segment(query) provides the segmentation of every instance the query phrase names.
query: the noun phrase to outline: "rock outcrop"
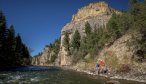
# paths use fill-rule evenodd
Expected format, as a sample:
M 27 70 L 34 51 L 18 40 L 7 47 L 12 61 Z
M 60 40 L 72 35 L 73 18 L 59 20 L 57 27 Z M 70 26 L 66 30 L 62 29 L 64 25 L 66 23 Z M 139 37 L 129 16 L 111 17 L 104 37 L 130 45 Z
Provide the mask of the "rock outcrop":
M 120 12 L 110 7 L 109 6 L 106 2 L 99 2 L 97 3 L 92 3 L 87 6 L 84 7 L 78 10 L 78 11 L 74 16 L 73 14 L 71 22 L 67 23 L 62 29 L 61 32 L 61 37 L 60 50 L 57 56 L 57 58 L 54 64 L 56 65 L 60 65 L 62 66 L 66 65 L 70 65 L 72 64 L 72 60 L 71 56 L 68 56 L 68 52 L 66 51 L 64 46 L 63 45 L 63 44 L 65 33 L 68 33 L 69 34 L 70 42 L 72 41 L 72 35 L 74 34 L 75 30 L 78 30 L 81 36 L 81 37 L 85 36 L 85 25 L 87 21 L 93 29 L 91 30 L 94 30 L 94 28 L 100 28 L 104 26 L 106 26 L 106 25 L 110 19 L 113 13 L 120 13 Z M 50 51 L 49 48 L 45 48 L 45 49 L 42 55 L 40 56 L 34 57 L 32 60 L 33 64 L 38 65 L 46 65 L 50 59 L 51 55 L 52 57 L 53 52 Z
M 82 38 L 85 34 L 85 25 L 87 21 L 91 26 L 93 29 L 94 31 L 94 28 L 99 28 L 103 26 L 106 26 L 107 23 L 111 17 L 113 13 L 121 13 L 115 10 L 110 7 L 109 6 L 107 3 L 103 2 L 98 2 L 100 3 L 92 3 L 87 6 L 84 7 L 78 10 L 77 14 L 73 15 L 72 20 L 71 22 L 66 24 L 61 31 L 61 45 L 59 54 L 60 58 L 60 65 L 71 65 L 72 63 L 71 57 L 69 56 L 67 56 L 67 51 L 65 51 L 65 49 L 63 45 L 64 35 L 66 31 L 69 35 L 70 41 L 72 40 L 72 35 L 74 34 L 75 30 L 78 30 Z
M 49 63 L 52 58 L 52 57 L 55 53 L 52 51 L 51 51 L 49 47 L 45 47 L 43 53 L 37 56 L 32 58 L 32 64 L 35 65 L 46 66 L 51 65 L 53 65 Z

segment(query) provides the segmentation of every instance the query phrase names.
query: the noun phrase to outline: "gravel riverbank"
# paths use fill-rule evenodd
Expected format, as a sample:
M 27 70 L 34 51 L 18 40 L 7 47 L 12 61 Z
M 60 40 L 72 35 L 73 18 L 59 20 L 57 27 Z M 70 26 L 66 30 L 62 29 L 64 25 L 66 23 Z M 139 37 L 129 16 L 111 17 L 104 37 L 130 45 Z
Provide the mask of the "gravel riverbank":
M 133 72 L 129 73 L 117 73 L 109 72 L 105 74 L 101 73 L 99 75 L 96 71 L 82 70 L 78 68 L 76 68 L 69 66 L 64 66 L 61 68 L 66 69 L 68 69 L 73 70 L 79 72 L 83 72 L 91 75 L 95 75 L 96 77 L 96 75 L 106 77 L 112 79 L 121 79 L 133 81 L 141 82 L 142 84 L 146 84 L 146 73 L 131 73 Z

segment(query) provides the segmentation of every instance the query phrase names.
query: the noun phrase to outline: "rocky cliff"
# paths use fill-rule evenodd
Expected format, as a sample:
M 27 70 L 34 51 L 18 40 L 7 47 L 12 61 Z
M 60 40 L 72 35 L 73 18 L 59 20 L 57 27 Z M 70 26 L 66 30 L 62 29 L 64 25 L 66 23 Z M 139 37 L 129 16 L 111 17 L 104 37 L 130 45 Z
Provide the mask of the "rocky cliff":
M 106 26 L 107 23 L 111 17 L 113 13 L 121 13 L 115 10 L 110 7 L 109 6 L 107 3 L 103 2 L 98 2 L 100 3 L 92 3 L 87 6 L 84 7 L 78 10 L 77 14 L 73 15 L 71 22 L 66 24 L 61 31 L 61 45 L 59 54 L 60 58 L 60 65 L 71 65 L 72 63 L 71 57 L 69 56 L 67 56 L 67 51 L 65 51 L 65 49 L 63 45 L 64 35 L 66 31 L 69 35 L 70 39 L 71 42 L 72 40 L 72 35 L 74 34 L 75 30 L 78 30 L 81 36 L 81 37 L 85 36 L 85 23 L 88 22 L 91 26 L 93 29 L 91 30 L 94 30 L 94 28 L 99 28 L 103 26 Z
M 99 28 L 103 26 L 106 26 L 107 23 L 111 17 L 113 13 L 121 13 L 117 11 L 110 7 L 109 6 L 106 2 L 100 2 L 96 3 L 92 3 L 87 6 L 84 7 L 78 10 L 78 11 L 74 16 L 73 14 L 71 22 L 67 23 L 62 29 L 61 32 L 61 39 L 60 50 L 56 60 L 56 63 L 54 64 L 61 65 L 71 65 L 72 63 L 72 58 L 66 54 L 68 53 L 65 49 L 63 45 L 64 35 L 66 31 L 69 34 L 70 42 L 72 41 L 72 35 L 74 34 L 75 30 L 78 30 L 81 35 L 81 37 L 85 36 L 85 23 L 88 22 L 91 26 L 93 28 Z M 40 56 L 34 57 L 32 60 L 33 64 L 38 65 L 46 65 L 51 56 L 52 53 L 53 55 L 53 52 L 51 53 L 50 54 L 51 50 L 50 50 L 46 47 L 44 50 L 43 54 Z
M 54 65 L 54 64 L 50 62 L 55 54 L 56 53 L 49 48 L 50 47 L 45 47 L 43 53 L 39 55 L 32 58 L 32 65 L 36 65 L 45 66 L 49 66 Z
M 65 33 L 68 33 L 69 35 L 70 43 L 72 40 L 73 35 L 76 29 L 77 30 L 78 30 L 82 38 L 83 37 L 85 36 L 85 25 L 87 21 L 93 29 L 91 30 L 94 30 L 94 28 L 101 28 L 104 26 L 105 28 L 107 24 L 112 16 L 113 13 L 120 14 L 122 13 L 112 8 L 105 2 L 99 2 L 97 3 L 92 3 L 87 6 L 84 7 L 78 10 L 78 12 L 74 15 L 72 16 L 72 20 L 63 27 L 61 31 L 61 38 L 59 44 L 59 46 L 55 49 L 51 49 L 51 47 L 46 46 L 42 54 L 36 57 L 33 57 L 32 62 L 33 65 L 57 65 L 61 66 L 68 65 L 72 65 L 72 56 L 69 55 L 65 48 L 63 44 L 64 42 Z M 98 54 L 96 59 L 100 59 L 110 61 L 108 58 L 110 58 L 109 56 L 115 57 L 110 60 L 114 59 L 118 60 L 118 63 L 121 64 L 122 64 L 123 60 L 129 63 L 131 62 L 130 59 L 134 54 L 134 50 L 130 49 L 129 51 L 127 45 L 127 43 L 130 39 L 132 37 L 129 34 L 125 35 L 124 35 L 113 43 L 110 47 L 104 47 Z M 88 58 L 88 55 L 84 57 L 87 58 Z M 57 53 L 55 53 L 56 51 L 57 48 Z M 53 61 L 51 61 L 52 59 L 53 57 Z M 55 57 L 55 61 L 54 59 Z
M 58 55 L 60 48 L 60 39 L 56 39 L 53 44 L 47 45 L 45 47 L 42 53 L 39 53 L 36 57 L 35 55 L 32 59 L 32 65 L 37 65 L 46 66 L 50 66 L 59 65 L 59 61 Z M 57 57 L 58 59 L 56 59 Z

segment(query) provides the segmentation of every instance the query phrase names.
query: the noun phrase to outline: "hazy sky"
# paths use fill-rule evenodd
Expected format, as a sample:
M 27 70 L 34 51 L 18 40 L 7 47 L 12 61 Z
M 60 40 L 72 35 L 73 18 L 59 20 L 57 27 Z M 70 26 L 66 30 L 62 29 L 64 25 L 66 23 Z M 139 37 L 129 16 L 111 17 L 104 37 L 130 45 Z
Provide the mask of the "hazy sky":
M 110 6 L 116 9 L 123 10 L 127 9 L 128 7 L 128 0 L 0 0 L 0 11 L 1 9 L 4 13 L 6 17 L 7 21 L 7 25 L 9 26 L 12 24 L 14 25 L 15 29 L 15 31 L 21 35 L 24 42 L 27 46 L 34 50 L 31 54 L 32 55 L 36 55 L 37 53 L 42 51 L 45 45 L 47 45 L 54 41 L 56 39 L 60 37 L 61 30 L 63 26 L 67 23 L 71 21 L 71 19 L 72 15 L 76 13 L 78 9 L 92 2 L 104 1 L 108 2 Z

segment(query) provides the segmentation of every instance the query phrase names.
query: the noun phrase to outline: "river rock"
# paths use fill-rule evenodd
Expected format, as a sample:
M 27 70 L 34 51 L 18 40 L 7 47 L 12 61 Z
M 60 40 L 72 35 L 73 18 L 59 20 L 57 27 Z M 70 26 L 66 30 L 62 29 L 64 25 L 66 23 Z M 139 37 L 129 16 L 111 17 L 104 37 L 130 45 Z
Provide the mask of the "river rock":
M 120 82 L 115 80 L 111 80 L 109 81 L 108 81 L 104 84 L 120 84 Z

